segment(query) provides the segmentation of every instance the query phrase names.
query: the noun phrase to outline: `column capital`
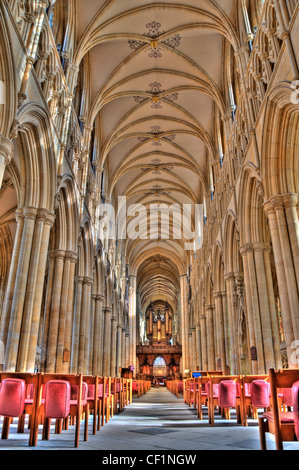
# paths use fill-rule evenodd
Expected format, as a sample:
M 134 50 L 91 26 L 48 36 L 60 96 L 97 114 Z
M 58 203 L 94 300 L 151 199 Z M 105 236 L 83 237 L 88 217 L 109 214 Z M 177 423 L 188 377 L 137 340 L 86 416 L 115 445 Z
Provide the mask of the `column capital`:
M 83 284 L 83 281 L 84 277 L 79 275 L 77 276 L 76 277 L 76 283 L 79 284 Z
M 213 310 L 215 308 L 214 304 L 207 304 L 209 305 L 205 305 L 205 309 L 206 311 Z
M 291 207 L 298 207 L 299 197 L 299 195 L 295 193 L 287 193 L 285 194 L 277 195 L 273 196 L 267 201 L 263 204 L 264 209 L 266 214 L 268 215 L 278 210 L 282 210 Z
M 23 210 L 22 208 L 18 208 L 17 210 L 16 208 L 15 214 L 15 218 L 17 223 L 22 220 L 23 222 L 24 218 Z
M 57 258 L 65 259 L 65 250 L 59 249 L 57 249 L 53 251 L 54 257 Z
M 235 278 L 235 274 L 234 272 L 231 272 L 224 274 L 224 280 L 227 281 L 234 280 Z
M 216 292 L 214 292 L 213 295 L 214 299 L 218 298 L 222 298 L 222 292 L 220 291 Z
M 258 242 L 253 242 L 252 245 L 254 252 L 262 252 L 266 251 L 270 249 L 270 244 L 260 241 Z
M 52 227 L 55 221 L 56 216 L 48 210 L 46 209 L 38 209 L 37 214 L 37 220 L 38 220 L 42 219 L 44 223 L 50 225 L 50 227 Z
M 66 250 L 65 254 L 66 258 L 73 262 L 77 262 L 78 260 L 78 255 L 74 252 L 70 250 Z
M 86 276 L 84 276 L 83 279 L 83 283 L 87 285 L 92 286 L 93 284 L 93 278 Z
M 243 245 L 240 248 L 240 252 L 241 256 L 247 255 L 248 252 L 253 252 L 253 248 L 251 243 L 247 243 Z
M 37 208 L 28 206 L 23 208 L 23 214 L 25 218 L 26 219 L 35 220 L 37 216 L 38 210 Z
M 13 142 L 9 139 L 1 135 L 0 136 L 0 157 L 2 157 L 4 159 L 5 165 L 8 165 L 10 162 L 13 156 Z

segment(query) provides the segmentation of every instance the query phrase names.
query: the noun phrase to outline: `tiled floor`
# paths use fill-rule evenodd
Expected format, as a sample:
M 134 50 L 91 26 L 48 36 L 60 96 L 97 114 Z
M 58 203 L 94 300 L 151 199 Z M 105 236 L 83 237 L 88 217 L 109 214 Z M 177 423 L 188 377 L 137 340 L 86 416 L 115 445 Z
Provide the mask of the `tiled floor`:
M 124 451 L 131 452 L 141 450 L 149 451 L 160 454 L 165 452 L 212 450 L 244 450 L 251 451 L 260 449 L 258 425 L 256 421 L 249 421 L 248 428 L 237 425 L 233 412 L 230 421 L 225 421 L 216 413 L 215 427 L 210 426 L 207 419 L 207 409 L 204 409 L 204 418 L 201 422 L 198 418 L 195 411 L 185 405 L 182 398 L 177 398 L 164 388 L 152 388 L 149 392 L 140 398 L 134 397 L 133 402 L 122 412 L 114 416 L 96 435 L 92 435 L 92 416 L 90 420 L 88 441 L 83 441 L 83 425 L 81 430 L 80 445 L 79 450 L 118 451 Z M 70 425 L 69 430 L 55 435 L 53 428 L 49 441 L 42 441 L 40 431 L 37 447 L 28 447 L 28 429 L 22 434 L 16 434 L 16 423 L 12 423 L 9 438 L 5 441 L 0 439 L 0 450 L 74 450 L 74 427 Z M 299 442 L 284 443 L 284 450 L 299 450 Z M 268 450 L 275 449 L 273 436 L 267 435 Z

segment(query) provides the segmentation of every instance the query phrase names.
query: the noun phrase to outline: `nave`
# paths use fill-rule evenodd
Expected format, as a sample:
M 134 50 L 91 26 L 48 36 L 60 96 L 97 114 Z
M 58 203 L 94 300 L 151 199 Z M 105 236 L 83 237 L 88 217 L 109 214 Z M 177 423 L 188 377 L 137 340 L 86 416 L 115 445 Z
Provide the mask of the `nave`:
M 260 449 L 259 430 L 257 421 L 249 418 L 247 427 L 243 427 L 236 422 L 236 416 L 232 410 L 230 421 L 224 420 L 219 413 L 215 413 L 215 427 L 210 427 L 208 420 L 208 412 L 207 407 L 203 407 L 203 419 L 199 420 L 195 409 L 185 404 L 182 393 L 177 397 L 165 387 L 152 388 L 147 393 L 141 396 L 133 395 L 132 403 L 125 407 L 123 411 L 115 415 L 109 421 L 96 435 L 92 435 L 92 415 L 89 419 L 89 432 L 88 441 L 84 441 L 83 436 L 84 430 L 82 421 L 81 428 L 79 450 L 93 450 L 105 452 L 109 451 L 117 456 L 122 455 L 121 451 L 127 451 L 126 455 L 134 455 L 134 451 L 151 451 L 156 455 L 163 455 L 163 451 L 186 451 L 185 455 L 191 455 L 190 451 L 256 451 Z M 74 433 L 73 429 L 65 430 L 60 434 L 54 434 L 54 424 L 51 429 L 50 440 L 44 440 L 39 437 L 38 447 L 28 447 L 28 430 L 23 434 L 16 434 L 17 423 L 13 423 L 11 427 L 9 441 L 0 440 L 0 450 L 42 450 L 49 451 L 74 449 L 73 441 Z M 299 442 L 284 442 L 284 450 L 299 450 Z M 271 434 L 267 434 L 267 450 L 275 450 L 275 440 Z M 153 455 L 145 452 L 148 456 Z

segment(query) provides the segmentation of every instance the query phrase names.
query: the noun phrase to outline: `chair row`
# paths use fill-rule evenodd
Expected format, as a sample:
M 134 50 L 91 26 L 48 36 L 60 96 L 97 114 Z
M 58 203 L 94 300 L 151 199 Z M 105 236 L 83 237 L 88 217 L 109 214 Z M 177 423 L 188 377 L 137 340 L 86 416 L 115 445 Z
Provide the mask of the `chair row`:
M 258 420 L 260 437 L 261 449 L 266 451 L 266 432 L 275 435 L 276 449 L 283 450 L 283 441 L 294 441 L 299 440 L 299 426 L 298 422 L 299 412 L 299 369 L 285 369 L 277 371 L 270 369 L 269 374 L 261 375 L 238 375 L 234 376 L 214 375 L 207 374 L 197 378 L 183 380 L 183 393 L 184 401 L 188 406 L 196 408 L 199 419 L 203 419 L 203 407 L 207 406 L 209 423 L 214 427 L 215 421 L 215 410 L 217 409 L 224 419 L 230 419 L 230 409 L 235 408 L 237 423 L 247 427 L 249 417 Z M 176 394 L 178 384 L 173 384 L 169 382 L 167 386 L 169 390 Z M 262 415 L 258 416 L 258 410 L 263 410 Z
M 133 380 L 132 385 L 132 390 L 133 394 L 137 394 L 138 397 L 140 397 L 149 391 L 151 387 L 151 381 L 143 380 Z
M 179 397 L 180 394 L 184 394 L 184 400 L 185 398 L 186 387 L 185 387 L 187 379 L 183 380 L 171 380 L 166 382 L 166 385 L 169 390 L 178 397 Z M 210 370 L 212 371 L 198 371 L 197 374 L 202 377 L 214 375 L 223 375 L 223 371 L 214 371 Z M 193 379 L 188 379 L 191 380 Z
M 118 412 L 122 411 L 126 406 L 132 402 L 132 379 L 101 377 L 94 375 L 74 374 L 16 373 L 0 373 L 0 414 L 3 418 L 1 438 L 6 440 L 9 435 L 9 429 L 13 418 L 18 418 L 17 432 L 24 432 L 26 415 L 28 417 L 29 439 L 29 446 L 37 446 L 39 426 L 42 426 L 42 439 L 49 439 L 51 422 L 55 419 L 55 433 L 60 433 L 70 425 L 74 425 L 75 431 L 75 447 L 79 447 L 80 425 L 84 419 L 84 440 L 88 440 L 88 426 L 90 414 L 93 415 L 92 433 L 94 434 Z

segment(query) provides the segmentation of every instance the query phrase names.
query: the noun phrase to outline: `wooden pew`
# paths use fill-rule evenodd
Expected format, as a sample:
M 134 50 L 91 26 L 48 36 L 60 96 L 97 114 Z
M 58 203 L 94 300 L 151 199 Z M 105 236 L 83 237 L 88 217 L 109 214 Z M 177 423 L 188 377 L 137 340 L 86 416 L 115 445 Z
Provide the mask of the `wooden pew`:
M 34 421 L 32 420 L 34 438 L 31 445 L 36 446 L 37 445 L 38 429 L 39 425 L 43 424 L 43 439 L 48 439 L 49 437 L 50 424 L 51 420 L 49 419 L 45 419 L 44 412 L 45 402 L 45 398 L 42 398 L 43 392 L 43 387 L 45 387 L 46 383 L 52 380 L 59 380 L 66 381 L 77 388 L 77 396 L 76 400 L 71 400 L 70 405 L 70 412 L 69 417 L 74 418 L 75 424 L 75 447 L 79 447 L 80 427 L 82 416 L 85 410 L 84 407 L 85 404 L 82 399 L 82 390 L 83 378 L 82 374 L 45 374 L 41 373 L 37 374 L 39 378 L 39 383 L 37 405 Z M 86 427 L 88 423 L 85 418 L 85 427 L 84 438 L 86 438 Z
M 93 434 L 96 434 L 97 428 L 98 405 L 99 403 L 98 395 L 98 391 L 99 377 L 96 375 L 83 375 L 83 382 L 87 383 L 88 388 L 88 392 L 87 401 L 88 407 L 86 411 L 89 415 L 90 411 L 93 415 Z M 86 418 L 88 422 L 88 417 L 86 417 Z
M 202 410 L 203 406 L 208 406 L 208 396 L 205 388 L 206 384 L 210 381 L 210 377 L 208 376 L 197 377 L 197 391 L 196 395 L 197 395 L 196 401 L 197 413 L 198 418 L 201 420 L 203 419 L 203 414 Z
M 222 381 L 231 381 L 235 382 L 237 392 L 237 383 L 241 389 L 242 385 L 242 379 L 240 375 L 232 375 L 226 376 L 222 375 L 220 376 L 210 376 L 209 387 L 208 399 L 208 403 L 209 423 L 213 426 L 215 425 L 214 416 L 214 411 L 216 406 L 218 406 L 220 411 L 225 419 L 230 419 L 230 408 L 223 406 L 221 408 L 220 395 L 214 392 L 214 386 L 218 386 L 218 389 L 220 389 L 220 385 Z M 237 416 L 237 423 L 243 423 L 243 412 L 242 393 L 239 398 L 236 393 L 235 407 Z
M 272 433 L 275 437 L 276 450 L 283 450 L 283 442 L 292 441 L 296 441 L 297 439 L 295 431 L 294 412 L 292 411 L 282 411 L 281 403 L 278 396 L 279 392 L 279 389 L 288 388 L 292 388 L 293 384 L 299 380 L 299 369 L 283 369 L 276 371 L 273 369 L 269 369 L 269 375 L 271 391 L 271 411 L 266 412 L 258 419 L 259 427 L 261 450 L 267 450 L 266 441 L 266 433 Z
M 6 378 L 12 378 L 21 379 L 25 381 L 26 390 L 24 408 L 23 414 L 19 416 L 18 421 L 18 432 L 20 433 L 24 432 L 24 424 L 26 414 L 29 418 L 29 423 L 28 425 L 30 429 L 29 438 L 29 446 L 33 446 L 37 438 L 36 430 L 34 426 L 34 422 L 36 421 L 36 415 L 38 402 L 40 382 L 40 378 L 39 374 L 28 373 L 8 372 L 0 372 L 0 383 Z M 7 439 L 9 435 L 9 430 L 12 419 L 11 417 L 4 417 L 3 420 L 2 435 L 2 439 Z
M 251 391 L 252 383 L 256 380 L 263 380 L 269 382 L 269 374 L 260 374 L 258 375 L 242 375 L 242 385 L 241 392 L 243 395 L 242 399 L 243 407 L 243 425 L 246 426 L 248 425 L 248 417 L 253 417 L 253 419 L 258 419 L 258 408 L 265 408 L 260 403 L 258 407 L 253 405 Z

